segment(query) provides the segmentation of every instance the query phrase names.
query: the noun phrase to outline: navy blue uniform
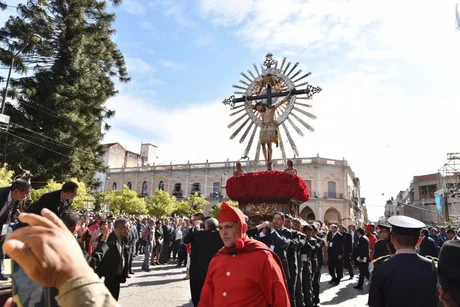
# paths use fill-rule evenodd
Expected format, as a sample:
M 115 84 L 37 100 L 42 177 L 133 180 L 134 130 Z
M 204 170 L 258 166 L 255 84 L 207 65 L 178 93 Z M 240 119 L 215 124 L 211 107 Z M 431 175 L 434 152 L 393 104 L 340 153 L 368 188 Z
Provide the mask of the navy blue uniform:
M 437 278 L 436 274 L 433 270 L 431 261 L 415 253 L 399 253 L 391 257 L 375 266 L 369 296 L 369 307 L 434 307 L 438 306 Z
M 425 256 L 438 257 L 437 246 L 435 242 L 432 237 L 426 236 L 422 239 L 420 246 L 420 255 Z

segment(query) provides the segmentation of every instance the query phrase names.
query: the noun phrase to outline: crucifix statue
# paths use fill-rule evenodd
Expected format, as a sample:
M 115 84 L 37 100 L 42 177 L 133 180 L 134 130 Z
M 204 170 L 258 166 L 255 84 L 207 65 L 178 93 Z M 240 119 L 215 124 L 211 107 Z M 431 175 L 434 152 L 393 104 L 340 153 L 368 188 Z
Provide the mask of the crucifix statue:
M 247 87 L 236 85 L 232 87 L 239 89 L 245 90 L 245 92 L 235 92 L 235 94 L 243 94 L 240 98 L 231 97 L 222 101 L 226 105 L 230 105 L 233 110 L 243 108 L 231 114 L 232 116 L 245 111 L 247 112 L 229 125 L 229 128 L 245 117 L 249 117 L 235 132 L 231 137 L 232 140 L 244 127 L 251 120 L 252 122 L 245 131 L 240 141 L 241 144 L 248 134 L 252 126 L 256 125 L 251 136 L 249 143 L 246 149 L 245 156 L 249 152 L 257 127 L 260 127 L 259 138 L 256 159 L 257 161 L 259 149 L 262 148 L 262 152 L 264 156 L 266 165 L 268 170 L 272 170 L 272 157 L 273 153 L 272 144 L 281 147 L 283 157 L 285 157 L 284 147 L 281 141 L 281 137 L 279 127 L 282 126 L 287 136 L 289 142 L 295 154 L 298 154 L 295 144 L 284 122 L 287 120 L 298 134 L 303 135 L 302 131 L 299 129 L 289 116 L 292 114 L 293 118 L 312 131 L 314 129 L 306 123 L 298 116 L 293 112 L 295 111 L 315 119 L 315 116 L 299 108 L 300 106 L 307 107 L 312 107 L 308 104 L 296 103 L 296 99 L 311 99 L 313 95 L 320 92 L 321 88 L 312 86 L 305 82 L 301 84 L 295 84 L 299 81 L 310 75 L 310 72 L 297 79 L 293 79 L 302 72 L 300 71 L 290 76 L 299 63 L 296 63 L 289 72 L 287 72 L 291 64 L 290 61 L 283 71 L 285 59 L 279 69 L 278 64 L 273 58 L 272 54 L 268 53 L 264 62 L 261 66 L 262 73 L 259 73 L 258 67 L 254 64 L 257 75 L 257 78 L 249 69 L 248 72 L 253 79 L 249 78 L 245 73 L 240 74 L 252 83 L 241 80 L 239 81 Z M 305 89 L 296 89 L 303 85 L 307 85 Z M 307 95 L 304 97 L 297 97 L 302 95 Z

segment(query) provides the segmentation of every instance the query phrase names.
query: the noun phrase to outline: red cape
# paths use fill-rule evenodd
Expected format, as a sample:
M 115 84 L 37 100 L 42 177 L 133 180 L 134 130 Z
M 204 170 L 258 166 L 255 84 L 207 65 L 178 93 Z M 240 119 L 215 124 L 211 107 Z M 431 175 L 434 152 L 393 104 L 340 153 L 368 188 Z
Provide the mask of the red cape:
M 281 260 L 280 259 L 277 254 L 267 247 L 267 245 L 259 241 L 245 237 L 243 240 L 244 242 L 244 247 L 240 249 L 235 248 L 237 247 L 228 248 L 224 246 L 224 247 L 220 249 L 217 253 L 220 254 L 229 254 L 229 255 L 241 253 L 247 253 L 261 250 L 270 252 L 277 263 L 281 269 L 285 281 L 286 283 L 286 277 Z M 286 285 L 286 290 L 287 288 L 287 283 Z

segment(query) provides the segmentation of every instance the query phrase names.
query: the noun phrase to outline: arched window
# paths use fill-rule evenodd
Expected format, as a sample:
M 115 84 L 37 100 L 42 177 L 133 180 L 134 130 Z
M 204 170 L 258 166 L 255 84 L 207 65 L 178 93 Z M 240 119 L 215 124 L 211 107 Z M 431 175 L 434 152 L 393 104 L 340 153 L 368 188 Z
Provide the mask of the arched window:
M 312 181 L 311 180 L 307 180 L 305 181 L 309 189 L 311 195 L 312 193 L 312 189 L 311 191 L 312 187 Z
M 219 197 L 221 193 L 221 187 L 220 182 L 214 182 L 213 185 L 213 191 L 212 198 L 216 199 L 219 198 Z
M 132 189 L 132 185 L 130 181 L 127 183 L 127 186 L 130 191 Z
M 117 183 L 115 182 L 113 182 L 112 187 L 113 192 L 115 190 L 117 190 Z
M 315 215 L 313 211 L 310 207 L 306 206 L 301 212 L 301 218 L 309 223 L 311 223 L 315 221 Z
M 141 195 L 146 196 L 147 196 L 148 192 L 148 185 L 146 181 L 144 181 L 142 187 Z
M 160 180 L 158 187 L 159 190 L 163 190 L 164 192 L 164 184 L 163 180 Z
M 191 193 L 192 195 L 196 193 L 200 193 L 201 192 L 200 187 L 200 183 L 193 183 L 192 186 Z
M 328 184 L 328 198 L 336 198 L 336 182 L 332 181 L 329 181 Z
M 180 197 L 182 197 L 181 183 L 175 183 L 174 185 L 173 196 Z

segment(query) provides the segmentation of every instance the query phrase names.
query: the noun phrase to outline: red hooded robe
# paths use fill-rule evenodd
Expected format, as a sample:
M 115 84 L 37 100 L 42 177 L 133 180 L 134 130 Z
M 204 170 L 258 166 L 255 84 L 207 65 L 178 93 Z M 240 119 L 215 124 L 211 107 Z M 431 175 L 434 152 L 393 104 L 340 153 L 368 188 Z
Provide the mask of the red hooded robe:
M 215 255 L 210 264 L 204 285 L 200 297 L 199 307 L 218 307 L 233 306 L 256 307 L 289 307 L 290 303 L 281 262 L 276 254 L 271 251 L 264 243 L 245 237 L 239 239 L 235 247 L 231 248 L 224 247 Z M 242 219 L 242 213 L 239 209 L 233 208 L 229 209 L 227 204 L 224 203 L 221 210 L 235 210 L 239 216 L 237 220 L 233 217 L 228 220 L 238 221 L 245 226 L 244 216 Z M 219 222 L 222 223 L 221 214 L 219 214 Z

